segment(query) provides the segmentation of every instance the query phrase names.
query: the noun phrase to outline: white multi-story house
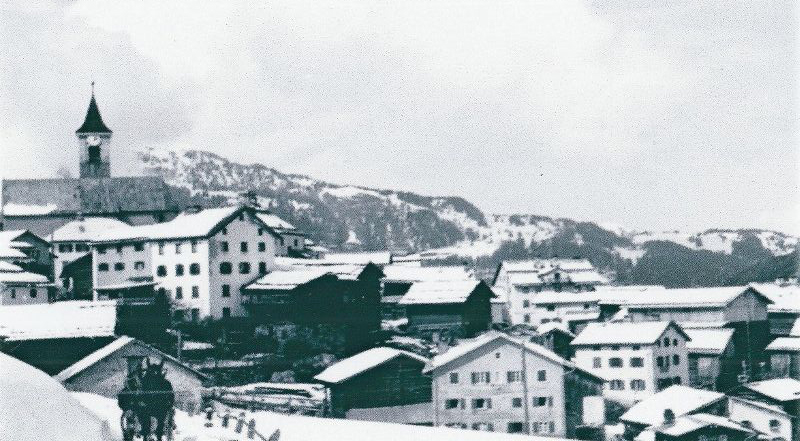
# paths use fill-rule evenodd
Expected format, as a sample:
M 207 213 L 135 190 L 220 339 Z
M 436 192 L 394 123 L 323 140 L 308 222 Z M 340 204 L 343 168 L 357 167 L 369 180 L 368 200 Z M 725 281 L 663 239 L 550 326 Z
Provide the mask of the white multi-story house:
M 506 319 L 513 324 L 527 324 L 538 325 L 542 321 L 537 321 L 534 310 L 535 306 L 534 299 L 541 294 L 551 292 L 567 295 L 573 293 L 581 293 L 595 290 L 596 286 L 608 284 L 608 280 L 586 259 L 538 259 L 518 261 L 505 261 L 500 264 L 496 272 L 493 283 L 494 289 L 505 292 L 506 304 Z
M 624 404 L 632 404 L 674 384 L 689 384 L 689 365 L 687 345 L 689 337 L 675 322 L 604 322 L 602 323 L 589 323 L 571 343 L 575 353 L 573 361 L 576 365 L 608 380 L 603 395 L 608 398 Z
M 477 430 L 565 437 L 573 437 L 575 428 L 582 421 L 584 396 L 600 396 L 603 380 L 542 346 L 495 332 L 491 332 L 471 340 L 467 340 L 432 359 L 424 372 L 431 374 L 434 415 L 434 425 Z
M 278 236 L 257 218 L 254 209 L 242 206 L 207 209 L 198 212 L 184 213 L 165 223 L 116 229 L 110 231 L 92 244 L 93 270 L 93 283 L 96 299 L 105 292 L 150 284 L 170 297 L 174 306 L 176 318 L 197 320 L 206 317 L 218 318 L 242 316 L 247 314 L 242 305 L 240 288 L 273 268 Z

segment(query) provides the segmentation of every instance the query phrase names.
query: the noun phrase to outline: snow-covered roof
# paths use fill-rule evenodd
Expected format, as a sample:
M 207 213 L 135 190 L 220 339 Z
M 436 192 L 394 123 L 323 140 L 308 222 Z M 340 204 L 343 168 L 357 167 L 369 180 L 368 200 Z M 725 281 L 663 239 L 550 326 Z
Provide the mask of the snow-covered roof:
M 117 439 L 112 434 L 109 424 L 84 407 L 60 384 L 45 373 L 25 363 L 0 352 L 0 390 L 3 394 L 0 398 L 0 425 L 3 439 L 23 441 L 44 440 L 83 441 L 109 441 Z
M 4 242 L 6 243 L 11 242 L 18 238 L 27 232 L 27 230 L 17 229 L 19 230 L 0 230 L 0 242 Z
M 457 345 L 448 349 L 447 351 L 432 358 L 424 370 L 425 373 L 429 373 L 452 363 L 494 341 L 501 340 L 506 343 L 515 345 L 526 350 L 528 352 L 562 366 L 566 368 L 577 370 L 602 382 L 602 379 L 596 375 L 582 369 L 570 361 L 565 359 L 554 352 L 540 345 L 516 338 L 500 332 L 491 331 L 475 338 L 464 340 Z
M 79 241 L 90 241 L 94 240 L 108 230 L 112 229 L 130 227 L 130 225 L 115 218 L 99 217 L 90 217 L 78 220 L 74 220 L 65 224 L 54 231 L 50 234 L 49 239 L 52 242 Z
M 751 283 L 750 286 L 774 302 L 767 307 L 770 312 L 779 312 L 800 313 L 800 286 L 796 285 L 781 285 L 774 283 Z
M 387 265 L 382 269 L 385 275 L 384 282 L 406 282 L 439 281 L 475 280 L 471 273 L 463 266 L 445 266 L 421 267 L 393 264 Z
M 311 268 L 298 268 L 286 270 L 275 270 L 265 275 L 244 287 L 245 290 L 290 290 L 330 273 L 327 268 L 319 268 L 313 267 Z
M 695 329 L 683 328 L 684 331 L 690 338 L 686 345 L 689 353 L 719 355 L 727 348 L 734 333 L 734 330 L 729 328 L 703 328 Z
M 17 341 L 47 339 L 113 336 L 116 322 L 116 301 L 64 301 L 46 304 L 24 305 L 0 306 L 0 336 L 6 337 L 8 341 Z
M 602 295 L 596 291 L 588 291 L 576 293 L 574 292 L 565 292 L 548 291 L 544 292 L 538 293 L 531 298 L 531 302 L 536 305 L 557 304 L 588 303 L 598 303 Z
M 573 337 L 575 336 L 569 329 L 569 328 L 565 323 L 559 322 L 555 322 L 551 321 L 551 322 L 540 324 L 535 330 L 540 334 L 544 334 L 548 333 L 552 331 L 558 331 Z
M 378 265 L 387 265 L 391 263 L 392 255 L 390 251 L 376 251 L 372 252 L 335 253 L 327 253 L 324 258 L 320 259 L 326 264 L 359 264 L 364 265 L 370 263 Z
M 766 350 L 777 351 L 783 351 L 800 352 L 800 337 L 778 337 L 772 341 L 768 346 L 767 344 Z
M 706 427 L 721 427 L 746 433 L 753 433 L 753 431 L 727 418 L 715 415 L 704 413 L 696 413 L 698 414 L 684 415 L 676 418 L 673 423 L 650 428 L 655 432 L 674 437 L 679 437 Z
M 681 308 L 702 307 L 724 307 L 749 289 L 752 289 L 756 294 L 764 299 L 766 303 L 772 303 L 768 298 L 760 294 L 758 291 L 746 286 L 734 286 L 732 287 L 718 287 L 688 288 L 668 289 L 661 291 L 653 291 L 653 295 L 641 296 L 629 300 L 624 304 L 629 308 L 642 308 L 657 309 L 681 307 Z
M 276 215 L 271 213 L 261 212 L 257 212 L 256 216 L 266 225 L 271 228 L 277 232 L 288 232 L 296 230 L 295 226 L 287 222 Z
M 673 322 L 663 321 L 651 321 L 649 322 L 602 322 L 588 323 L 585 327 L 571 343 L 571 345 L 623 345 L 654 344 L 664 333 L 671 325 L 682 332 L 681 328 Z
M 362 352 L 342 360 L 330 366 L 314 377 L 315 380 L 331 384 L 335 384 L 340 383 L 353 377 L 383 364 L 398 357 L 406 357 L 421 362 L 420 373 L 422 368 L 428 361 L 426 358 L 413 353 L 392 348 L 384 347 L 376 347 Z
M 358 264 L 350 264 L 334 263 L 319 259 L 309 259 L 282 257 L 276 257 L 274 261 L 277 268 L 282 270 L 309 269 L 315 268 L 335 275 L 342 280 L 356 280 L 363 272 L 370 263 Z
M 153 347 L 128 336 L 120 336 L 109 344 L 95 351 L 58 373 L 54 378 L 58 381 L 65 382 L 101 361 L 112 355 L 131 343 L 135 343 L 146 347 L 165 359 L 167 359 L 181 366 L 185 369 L 204 379 L 206 375 L 198 372 L 169 355 Z
M 670 408 L 676 417 L 684 415 L 709 405 L 725 398 L 725 394 L 719 392 L 696 389 L 681 385 L 673 385 L 642 400 L 634 405 L 619 418 L 623 421 L 647 425 L 647 426 L 660 425 L 663 421 L 664 411 Z
M 5 272 L 23 272 L 23 270 L 20 266 L 10 263 L 11 262 L 0 261 L 0 273 Z
M 464 303 L 474 291 L 480 287 L 483 282 L 475 280 L 468 281 L 418 282 L 413 284 L 398 303 L 403 305 L 418 304 L 449 304 Z
M 4 243 L 0 242 L 0 258 L 13 259 L 26 259 L 28 256 L 24 253 L 18 249 L 11 246 L 10 242 Z
M 108 230 L 98 235 L 94 241 L 101 242 L 110 242 L 139 239 L 156 240 L 163 240 L 183 238 L 206 237 L 225 221 L 240 211 L 246 209 L 242 207 L 230 206 L 226 207 L 205 209 L 195 213 L 182 213 L 168 222 L 146 225 L 121 227 Z
M 781 402 L 800 400 L 800 380 L 792 378 L 777 378 L 773 379 L 743 384 L 744 387 L 759 393 L 765 396 Z
M 95 290 L 100 291 L 107 291 L 127 289 L 146 287 L 150 286 L 154 286 L 159 283 L 151 280 L 140 280 L 136 281 L 132 280 L 128 280 L 126 281 L 114 284 L 101 286 L 96 287 Z
M 25 271 L 0 271 L 0 283 L 5 284 L 44 284 L 49 283 L 48 277 L 38 274 Z

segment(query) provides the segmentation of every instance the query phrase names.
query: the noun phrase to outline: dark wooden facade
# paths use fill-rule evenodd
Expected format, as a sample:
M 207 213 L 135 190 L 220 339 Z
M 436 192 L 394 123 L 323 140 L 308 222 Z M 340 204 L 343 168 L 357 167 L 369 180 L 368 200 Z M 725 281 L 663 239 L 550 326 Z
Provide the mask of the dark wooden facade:
M 488 329 L 491 325 L 491 305 L 490 301 L 494 294 L 486 283 L 480 282 L 465 301 L 461 303 L 447 303 L 413 304 L 405 305 L 410 328 L 422 332 L 432 332 L 461 329 L 467 337 L 473 336 Z
M 429 377 L 421 374 L 425 363 L 420 360 L 400 355 L 374 368 L 336 384 L 326 384 L 330 390 L 330 404 L 333 415 L 343 417 L 348 410 L 358 408 L 388 407 L 431 402 L 432 397 L 431 392 L 432 383 Z

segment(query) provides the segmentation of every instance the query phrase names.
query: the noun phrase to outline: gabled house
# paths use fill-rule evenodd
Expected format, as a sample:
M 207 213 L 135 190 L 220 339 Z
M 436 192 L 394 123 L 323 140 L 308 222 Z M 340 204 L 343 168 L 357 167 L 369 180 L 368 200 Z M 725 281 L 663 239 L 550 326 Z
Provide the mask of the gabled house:
M 750 428 L 762 434 L 761 438 L 777 441 L 787 441 L 793 439 L 792 430 L 794 424 L 798 417 L 797 415 L 790 415 L 779 406 L 757 401 L 734 396 L 729 396 L 727 405 L 729 418 L 745 427 Z
M 61 275 L 65 266 L 80 258 L 90 254 L 90 243 L 102 236 L 108 230 L 129 227 L 126 223 L 114 218 L 96 217 L 81 217 L 65 224 L 53 231 L 48 237 L 51 244 L 54 257 L 55 276 L 62 279 Z
M 638 402 L 625 412 L 620 418 L 625 428 L 625 439 L 633 439 L 643 431 L 651 427 L 660 427 L 664 425 L 665 417 L 669 415 L 674 419 L 687 415 L 698 414 L 706 414 L 720 416 L 725 416 L 726 408 L 726 397 L 724 393 L 696 389 L 681 385 L 673 385 Z
M 541 323 L 541 318 L 534 317 L 533 306 L 533 301 L 540 293 L 551 292 L 570 294 L 592 291 L 598 286 L 609 284 L 608 279 L 599 273 L 595 267 L 586 259 L 566 259 L 554 258 L 511 261 L 503 261 L 498 267 L 492 282 L 494 288 L 505 292 L 507 298 L 506 307 L 508 319 L 512 325 L 525 323 L 536 325 Z
M 771 375 L 780 378 L 792 378 L 800 380 L 800 337 L 778 337 L 767 346 L 766 351 L 770 357 L 770 365 Z
M 800 416 L 800 380 L 792 378 L 778 378 L 767 380 L 747 383 L 734 390 L 731 394 L 738 397 L 778 407 L 789 415 L 793 416 L 791 434 L 790 440 L 800 439 L 800 422 L 798 422 L 798 416 Z
M 359 353 L 331 365 L 313 378 L 324 385 L 330 390 L 330 407 L 335 416 L 346 417 L 349 411 L 357 413 L 359 409 L 379 409 L 383 413 L 391 412 L 404 414 L 409 406 L 420 405 L 429 409 L 431 398 L 431 379 L 422 373 L 429 359 L 410 352 L 387 347 L 376 347 Z M 432 423 L 432 415 L 428 415 L 429 421 L 403 421 L 418 424 Z
M 15 264 L 27 271 L 43 275 L 52 281 L 53 277 L 53 256 L 51 252 L 51 244 L 45 239 L 27 230 L 8 230 L 6 231 L 0 231 L 0 261 Z
M 26 305 L 48 303 L 52 298 L 54 291 L 53 285 L 45 276 L 27 271 L 23 270 L 20 266 L 6 262 L 0 260 L 0 305 Z
M 699 413 L 675 417 L 667 412 L 663 422 L 659 425 L 651 426 L 635 439 L 646 439 L 645 434 L 650 434 L 655 441 L 690 441 L 716 439 L 716 440 L 743 441 L 754 439 L 757 435 L 755 431 L 726 417 L 703 413 Z
M 603 380 L 540 345 L 497 332 L 490 332 L 473 339 L 464 341 L 433 358 L 424 371 L 432 377 L 433 391 L 434 425 L 488 431 L 550 436 L 573 437 L 583 422 L 584 397 L 600 396 Z
M 429 267 L 411 266 L 403 264 L 390 264 L 383 267 L 384 276 L 381 281 L 381 292 L 382 314 L 385 320 L 395 320 L 405 317 L 405 309 L 398 303 L 414 283 L 429 282 L 439 282 L 476 280 L 470 271 L 464 266 L 439 266 Z
M 293 225 L 267 210 L 261 209 L 256 209 L 256 216 L 269 228 L 277 235 L 276 250 L 276 255 L 280 256 L 301 257 L 306 257 L 307 234 L 299 230 Z
M 630 404 L 643 399 L 674 384 L 688 384 L 689 380 L 688 354 L 687 345 L 689 337 L 675 322 L 605 322 L 603 323 L 589 323 L 570 344 L 576 353 L 573 360 L 577 366 L 607 380 L 603 396 L 623 404 Z
M 794 284 L 762 283 L 754 283 L 749 285 L 770 299 L 773 303 L 769 304 L 767 308 L 771 335 L 775 337 L 788 336 L 793 325 L 800 317 L 800 285 Z
M 684 332 L 691 338 L 687 343 L 689 367 L 689 385 L 696 388 L 715 390 L 727 390 L 736 384 L 736 378 L 740 367 L 735 357 L 732 342 L 734 330 L 727 328 L 684 328 Z
M 463 336 L 473 336 L 480 332 L 487 330 L 491 324 L 491 300 L 495 295 L 491 288 L 482 281 L 468 281 L 421 282 L 413 284 L 398 303 L 406 309 L 409 328 L 424 332 L 440 332 L 453 331 L 458 333 L 463 332 Z
M 241 287 L 273 268 L 277 236 L 259 220 L 252 208 L 241 206 L 194 210 L 184 213 L 166 223 L 111 229 L 92 243 L 93 283 L 96 298 L 104 297 L 113 298 L 122 296 L 126 290 L 137 289 L 149 284 L 172 300 L 176 320 L 198 320 L 205 317 L 221 318 L 240 317 L 246 314 L 240 296 Z

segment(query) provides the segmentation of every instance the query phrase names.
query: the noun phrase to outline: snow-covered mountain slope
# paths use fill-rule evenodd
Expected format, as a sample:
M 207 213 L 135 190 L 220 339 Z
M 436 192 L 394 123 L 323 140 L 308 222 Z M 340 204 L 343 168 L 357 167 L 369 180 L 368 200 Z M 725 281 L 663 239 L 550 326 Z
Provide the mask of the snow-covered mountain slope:
M 164 178 L 169 184 L 182 190 L 176 193 L 183 203 L 215 205 L 235 201 L 242 192 L 251 190 L 277 214 L 309 233 L 314 240 L 334 249 L 348 248 L 369 250 L 386 249 L 411 252 L 428 251 L 427 255 L 441 258 L 472 259 L 489 267 L 500 259 L 539 255 L 579 255 L 586 257 L 622 281 L 685 284 L 710 284 L 723 282 L 741 271 L 767 259 L 790 254 L 797 248 L 798 238 L 768 230 L 710 230 L 703 232 L 639 232 L 601 226 L 595 223 L 526 214 L 502 215 L 485 213 L 461 197 L 429 197 L 408 192 L 376 189 L 325 182 L 301 175 L 285 174 L 261 164 L 239 164 L 209 152 L 148 150 L 139 154 L 145 169 Z M 690 266 L 695 273 L 706 264 L 711 275 L 687 276 Z M 680 273 L 665 277 L 667 272 Z

